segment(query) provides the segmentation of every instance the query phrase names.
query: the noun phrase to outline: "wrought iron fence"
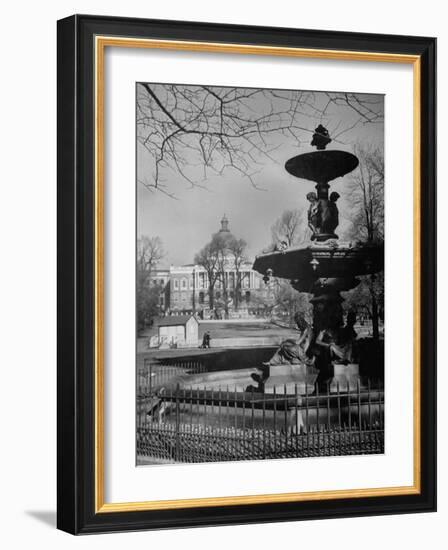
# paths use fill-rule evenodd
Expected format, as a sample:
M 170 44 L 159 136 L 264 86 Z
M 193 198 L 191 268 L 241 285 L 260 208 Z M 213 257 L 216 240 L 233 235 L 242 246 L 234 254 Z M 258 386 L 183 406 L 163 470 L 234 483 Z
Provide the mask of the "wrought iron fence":
M 259 392 L 252 386 L 248 391 L 237 387 L 229 388 L 186 387 L 181 385 L 186 374 L 204 372 L 201 365 L 193 363 L 187 366 L 147 365 L 146 374 L 139 379 L 144 383 L 138 386 L 137 419 L 137 454 L 140 462 L 219 462 L 224 461 L 384 453 L 384 391 L 380 382 L 352 380 L 328 383 L 325 387 L 291 384 L 266 388 L 264 392 Z
M 138 370 L 137 377 L 137 400 L 152 395 L 165 385 L 182 376 L 189 374 L 196 374 L 205 372 L 205 367 L 200 361 L 187 361 L 183 360 L 178 363 L 170 361 L 168 365 L 162 361 L 152 362 L 145 358 L 142 367 Z

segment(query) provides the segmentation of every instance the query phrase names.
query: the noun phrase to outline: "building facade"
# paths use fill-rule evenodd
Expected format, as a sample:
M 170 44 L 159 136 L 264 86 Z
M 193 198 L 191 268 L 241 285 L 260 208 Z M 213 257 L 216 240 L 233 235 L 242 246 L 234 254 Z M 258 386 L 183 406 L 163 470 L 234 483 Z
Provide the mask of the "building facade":
M 209 282 L 207 273 L 201 265 L 193 265 L 175 266 L 170 266 L 169 298 L 166 302 L 171 312 L 193 310 L 199 313 L 203 312 L 208 317 L 221 317 L 225 306 L 224 285 L 220 280 L 216 281 L 213 290 L 213 311 L 211 310 Z M 261 309 L 261 299 L 266 293 L 265 284 L 261 275 L 251 269 L 252 263 L 246 263 L 240 267 L 240 276 L 241 281 L 240 288 L 237 288 L 237 274 L 230 266 L 225 270 L 227 301 L 227 308 L 230 314 L 238 316 L 238 312 L 242 315 L 250 310 Z
M 154 271 L 151 284 L 160 285 L 160 308 L 162 314 L 183 314 L 193 312 L 205 319 L 240 318 L 263 315 L 264 302 L 269 292 L 261 274 L 253 270 L 251 261 L 240 262 L 237 269 L 230 253 L 225 259 L 224 270 L 224 282 L 221 275 L 210 290 L 209 278 L 204 267 L 197 264 L 189 264 L 177 266 L 173 265 L 166 269 L 158 269 Z M 225 236 L 230 235 L 228 219 L 224 216 L 221 222 L 221 227 L 218 233 Z

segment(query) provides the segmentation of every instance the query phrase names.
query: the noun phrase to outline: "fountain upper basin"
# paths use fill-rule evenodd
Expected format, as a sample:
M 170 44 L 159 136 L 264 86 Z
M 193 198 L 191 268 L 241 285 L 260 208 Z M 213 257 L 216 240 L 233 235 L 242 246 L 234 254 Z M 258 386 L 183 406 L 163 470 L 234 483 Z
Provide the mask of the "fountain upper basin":
M 323 150 L 306 153 L 296 156 L 288 160 L 285 165 L 285 169 L 291 174 L 299 178 L 321 183 L 326 183 L 353 171 L 358 166 L 359 162 L 358 158 L 354 155 L 345 151 L 333 150 Z

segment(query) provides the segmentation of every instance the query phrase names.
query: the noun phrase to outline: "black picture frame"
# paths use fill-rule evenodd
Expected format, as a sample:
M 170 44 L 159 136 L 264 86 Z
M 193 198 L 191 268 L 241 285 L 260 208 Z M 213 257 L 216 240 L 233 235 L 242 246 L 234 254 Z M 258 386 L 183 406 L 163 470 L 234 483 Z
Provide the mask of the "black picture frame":
M 58 22 L 58 327 L 58 385 L 57 414 L 58 418 L 57 523 L 59 529 L 76 534 L 134 530 L 286 521 L 436 511 L 436 168 L 436 42 L 434 38 L 279 28 L 275 28 L 79 15 L 75 15 Z M 338 499 L 150 510 L 96 512 L 95 505 L 95 326 L 95 147 L 94 40 L 97 35 L 283 47 L 384 53 L 419 56 L 421 76 L 420 97 L 420 139 L 421 149 L 420 195 L 421 237 L 420 392 L 420 492 L 416 494 L 360 497 Z

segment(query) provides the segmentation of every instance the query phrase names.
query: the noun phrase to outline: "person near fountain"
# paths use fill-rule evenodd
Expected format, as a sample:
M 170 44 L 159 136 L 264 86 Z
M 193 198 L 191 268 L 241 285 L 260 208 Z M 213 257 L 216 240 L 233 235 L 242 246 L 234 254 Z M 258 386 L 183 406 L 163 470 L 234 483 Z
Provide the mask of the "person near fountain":
M 203 336 L 203 338 L 202 343 L 200 347 L 203 349 L 210 348 L 210 344 L 211 336 L 209 331 L 206 331 Z

